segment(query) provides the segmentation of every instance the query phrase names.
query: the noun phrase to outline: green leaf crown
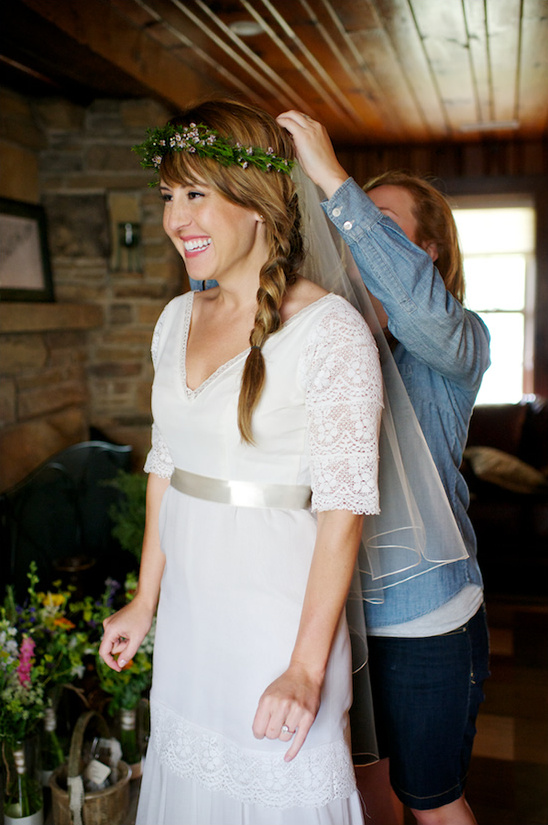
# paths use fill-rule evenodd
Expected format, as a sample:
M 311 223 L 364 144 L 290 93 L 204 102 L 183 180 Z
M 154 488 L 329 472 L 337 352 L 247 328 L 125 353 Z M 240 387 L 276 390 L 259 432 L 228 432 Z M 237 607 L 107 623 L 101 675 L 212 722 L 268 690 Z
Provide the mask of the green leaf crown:
M 234 142 L 220 135 L 215 131 L 202 124 L 191 123 L 181 127 L 169 123 L 162 127 L 147 130 L 148 137 L 144 142 L 133 147 L 133 151 L 141 156 L 141 167 L 158 170 L 165 155 L 171 152 L 184 151 L 205 158 L 212 158 L 225 166 L 238 165 L 245 169 L 253 165 L 262 171 L 268 172 L 273 170 L 289 173 L 294 164 L 292 160 L 275 155 L 272 148 L 265 149 L 254 146 L 245 146 L 238 142 Z

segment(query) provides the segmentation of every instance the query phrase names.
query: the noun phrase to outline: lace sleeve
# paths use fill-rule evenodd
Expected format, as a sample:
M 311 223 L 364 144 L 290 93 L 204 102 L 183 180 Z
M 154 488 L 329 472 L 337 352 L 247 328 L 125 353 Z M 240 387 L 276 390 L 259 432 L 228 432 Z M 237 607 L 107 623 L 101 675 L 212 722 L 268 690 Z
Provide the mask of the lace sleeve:
M 174 466 L 170 453 L 157 425 L 153 423 L 152 428 L 152 446 L 147 456 L 143 470 L 147 473 L 153 472 L 162 478 L 170 478 L 173 472 Z
M 308 418 L 312 497 L 312 510 L 317 511 L 341 509 L 360 514 L 379 513 L 378 477 L 378 435 L 382 405 L 382 379 L 377 348 L 371 332 L 361 316 L 348 304 L 340 298 L 318 324 L 306 346 L 301 364 L 306 392 L 306 403 Z
M 152 445 L 145 462 L 144 471 L 147 473 L 153 472 L 162 478 L 170 478 L 173 472 L 174 466 L 167 445 L 164 440 L 157 425 L 153 423 L 152 428 Z M 151 344 L 151 352 L 153 364 L 156 369 L 157 364 L 160 336 L 164 325 L 166 314 L 166 309 L 164 309 L 157 322 L 154 331 Z

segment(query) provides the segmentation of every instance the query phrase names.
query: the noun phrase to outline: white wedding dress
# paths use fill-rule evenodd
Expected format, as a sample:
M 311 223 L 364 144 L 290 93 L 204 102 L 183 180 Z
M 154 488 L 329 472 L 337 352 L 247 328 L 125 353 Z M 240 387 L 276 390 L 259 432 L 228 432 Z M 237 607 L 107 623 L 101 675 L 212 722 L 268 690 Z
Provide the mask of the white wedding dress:
M 219 480 L 265 485 L 312 486 L 312 510 L 226 504 L 182 493 L 171 484 L 162 501 L 159 530 L 166 559 L 158 611 L 151 704 L 152 724 L 137 817 L 139 825 L 363 825 L 364 815 L 356 786 L 349 744 L 348 710 L 351 703 L 351 653 L 345 617 L 341 618 L 327 670 L 319 713 L 298 756 L 290 764 L 283 761 L 289 743 L 253 737 L 252 725 L 259 699 L 266 687 L 286 670 L 296 638 L 316 533 L 315 510 L 343 509 L 368 513 L 377 512 L 377 432 L 382 402 L 382 384 L 375 343 L 361 316 L 341 298 L 329 294 L 297 313 L 264 345 L 267 381 L 252 423 L 256 446 L 243 443 L 238 430 L 236 408 L 243 366 L 249 349 L 227 362 L 194 391 L 186 386 L 185 355 L 194 295 L 190 292 L 173 300 L 164 310 L 154 333 L 153 444 L 145 470 L 170 478 L 173 468 Z

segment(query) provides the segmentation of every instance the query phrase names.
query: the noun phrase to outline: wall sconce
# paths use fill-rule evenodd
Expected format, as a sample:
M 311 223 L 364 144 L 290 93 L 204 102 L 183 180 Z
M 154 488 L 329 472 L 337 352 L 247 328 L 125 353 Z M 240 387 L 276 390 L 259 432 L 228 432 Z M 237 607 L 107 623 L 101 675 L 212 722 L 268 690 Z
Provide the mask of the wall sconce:
M 137 223 L 127 222 L 119 222 L 117 228 L 116 271 L 142 272 L 141 249 L 141 225 Z

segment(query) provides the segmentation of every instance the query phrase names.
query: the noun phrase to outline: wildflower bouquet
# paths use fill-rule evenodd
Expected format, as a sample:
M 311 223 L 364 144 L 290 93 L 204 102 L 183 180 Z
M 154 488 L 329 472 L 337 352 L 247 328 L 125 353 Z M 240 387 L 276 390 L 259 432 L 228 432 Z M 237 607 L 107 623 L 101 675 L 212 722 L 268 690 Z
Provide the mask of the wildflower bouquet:
M 35 564 L 31 563 L 28 575 L 29 583 L 25 605 L 17 605 L 10 590 L 0 611 L 0 740 L 22 740 L 31 734 L 44 715 L 48 700 L 47 693 L 52 687 L 81 677 L 84 671 L 83 658 L 89 651 L 87 633 L 75 632 L 75 624 L 67 616 L 70 612 L 70 591 L 46 592 L 37 592 L 38 578 Z
M 21 741 L 32 733 L 43 716 L 45 707 L 44 694 L 45 669 L 42 664 L 36 662 L 35 653 L 36 644 L 30 635 L 20 633 L 18 629 L 5 614 L 4 608 L 0 608 L 0 741 Z
M 101 688 L 110 698 L 108 710 L 111 715 L 118 714 L 120 729 L 119 734 L 122 747 L 123 758 L 130 764 L 134 765 L 140 761 L 141 755 L 137 738 L 137 708 L 141 699 L 150 690 L 152 674 L 152 658 L 155 629 L 155 619 L 151 629 L 143 641 L 134 658 L 128 662 L 121 672 L 117 672 L 108 667 L 97 654 L 96 661 L 96 668 Z M 123 593 L 119 594 L 122 604 L 130 602 L 134 595 L 136 586 L 136 577 L 131 573 L 126 579 Z M 107 616 L 113 611 L 105 609 L 114 596 L 111 583 L 111 590 L 105 592 L 102 604 L 98 606 L 101 617 L 104 612 Z
M 152 673 L 152 655 L 154 642 L 155 620 L 152 627 L 142 643 L 134 658 L 118 673 L 107 666 L 101 658 L 97 655 L 97 671 L 102 689 L 111 696 L 110 709 L 111 714 L 122 709 L 130 709 L 135 708 L 144 693 L 150 688 Z M 136 578 L 131 573 L 126 579 L 124 586 L 125 595 L 124 602 L 129 603 L 134 596 L 136 585 Z
M 16 604 L 10 588 L 0 611 L 0 739 L 5 770 L 4 814 L 15 819 L 40 813 L 42 805 L 42 791 L 37 758 L 37 746 L 32 741 L 46 712 L 51 709 L 50 691 L 54 686 L 81 676 L 84 670 L 83 658 L 88 651 L 88 642 L 86 633 L 75 632 L 75 624 L 68 618 L 70 591 L 48 592 L 37 592 L 38 579 L 35 564 L 31 562 L 27 594 L 24 605 Z
M 98 649 L 103 633 L 103 621 L 117 609 L 130 602 L 134 595 L 137 583 L 136 575 L 132 573 L 127 576 L 123 586 L 112 579 L 106 579 L 104 592 L 98 600 L 88 596 L 74 606 L 76 619 L 89 640 L 89 646 L 95 656 L 97 673 L 102 690 L 111 697 L 109 712 L 113 713 L 123 708 L 132 708 L 137 705 L 143 693 L 151 686 L 152 654 L 154 638 L 154 625 L 145 639 L 133 660 L 127 663 L 121 673 L 114 671 L 106 665 L 98 654 Z

